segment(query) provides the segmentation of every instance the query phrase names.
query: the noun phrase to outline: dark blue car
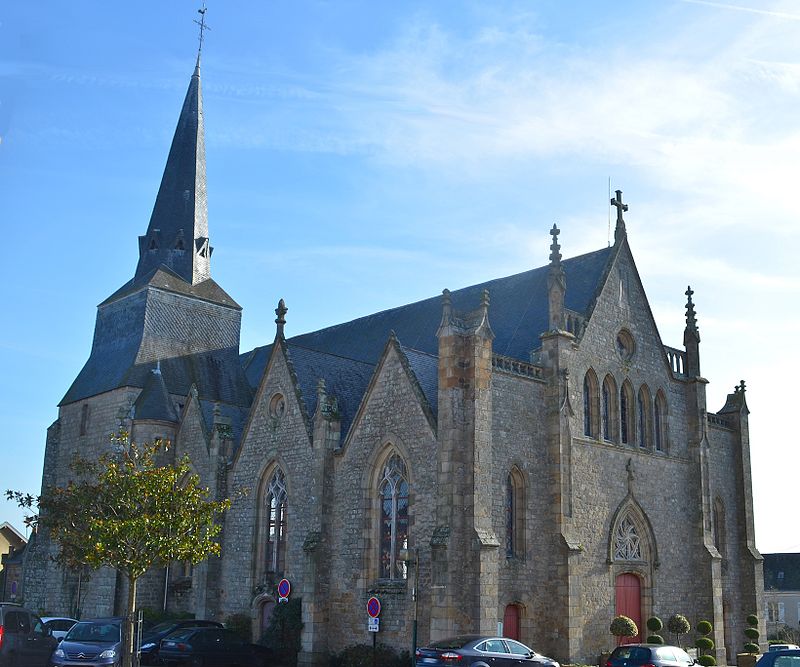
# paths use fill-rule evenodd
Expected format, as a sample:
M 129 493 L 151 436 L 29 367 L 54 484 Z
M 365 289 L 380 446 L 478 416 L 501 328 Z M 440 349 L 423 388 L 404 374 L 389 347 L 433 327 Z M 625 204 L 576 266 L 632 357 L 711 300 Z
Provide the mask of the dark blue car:
M 451 667 L 456 664 L 460 667 L 511 667 L 522 666 L 561 667 L 557 661 L 539 654 L 527 646 L 509 638 L 474 635 L 463 635 L 438 641 L 416 650 L 416 667 Z
M 800 650 L 794 649 L 784 649 L 786 650 L 770 651 L 762 655 L 756 664 L 756 667 L 800 667 Z
M 211 628 L 184 628 L 174 632 L 162 640 L 159 651 L 160 660 L 166 665 L 187 665 L 193 667 L 267 667 L 269 656 L 269 652 L 265 647 L 247 642 L 235 633 L 227 629 Z

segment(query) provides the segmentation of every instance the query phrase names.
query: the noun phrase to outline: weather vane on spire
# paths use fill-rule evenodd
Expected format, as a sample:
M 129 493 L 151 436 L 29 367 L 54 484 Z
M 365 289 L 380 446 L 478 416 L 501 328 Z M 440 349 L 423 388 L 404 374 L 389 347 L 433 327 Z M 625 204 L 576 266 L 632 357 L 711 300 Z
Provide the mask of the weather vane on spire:
M 210 30 L 210 27 L 206 25 L 205 20 L 205 14 L 207 9 L 204 3 L 201 9 L 198 9 L 198 13 L 201 15 L 201 19 L 199 21 L 195 19 L 194 22 L 200 26 L 199 40 L 198 57 L 202 49 L 204 34 L 204 30 Z

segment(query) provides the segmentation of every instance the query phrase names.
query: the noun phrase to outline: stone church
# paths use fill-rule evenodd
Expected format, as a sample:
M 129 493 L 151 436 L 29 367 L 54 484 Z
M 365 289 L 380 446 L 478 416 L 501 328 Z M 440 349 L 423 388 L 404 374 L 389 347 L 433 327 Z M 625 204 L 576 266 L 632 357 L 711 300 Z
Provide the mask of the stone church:
M 755 547 L 745 383 L 739 383 L 716 413 L 707 409 L 697 319 L 689 288 L 683 347 L 666 346 L 660 337 L 629 245 L 621 193 L 616 195 L 617 219 L 613 246 L 562 260 L 558 227 L 552 226 L 552 246 L 542 249 L 542 266 L 287 339 L 287 306 L 278 301 L 275 331 L 264 332 L 266 345 L 243 353 L 239 348 L 242 308 L 213 278 L 207 209 L 203 113 L 199 58 L 180 115 L 148 227 L 138 239 L 139 258 L 132 278 L 99 305 L 91 354 L 61 402 L 47 439 L 42 487 L 64 483 L 72 454 L 108 451 L 108 434 L 124 426 L 138 442 L 168 437 L 175 455 L 189 454 L 198 474 L 215 496 L 235 498 L 223 524 L 222 555 L 193 567 L 178 562 L 146 576 L 140 585 L 139 606 L 218 619 L 247 614 L 258 638 L 277 602 L 276 584 L 285 577 L 303 609 L 301 664 L 320 665 L 326 654 L 354 643 L 370 643 L 366 603 L 372 595 L 381 601 L 379 642 L 409 650 L 414 619 L 421 643 L 459 633 L 504 633 L 564 662 L 594 662 L 598 653 L 616 645 L 608 624 L 620 612 L 643 624 L 650 615 L 712 621 L 718 663 L 732 660 L 743 641 L 744 617 L 763 608 L 762 559 Z M 42 532 L 26 551 L 25 602 L 41 612 L 105 615 L 121 610 L 125 583 L 111 570 L 88 573 L 65 571 L 49 562 L 54 546 Z

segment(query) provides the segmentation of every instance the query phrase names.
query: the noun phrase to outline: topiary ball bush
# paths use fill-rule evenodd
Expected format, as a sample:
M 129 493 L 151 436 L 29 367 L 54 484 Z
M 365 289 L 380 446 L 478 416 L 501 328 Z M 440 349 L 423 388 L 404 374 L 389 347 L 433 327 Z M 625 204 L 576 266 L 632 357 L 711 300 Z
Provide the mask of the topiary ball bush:
M 654 616 L 647 619 L 646 624 L 647 629 L 654 633 L 659 633 L 663 627 L 663 623 L 660 618 Z
M 750 653 L 759 653 L 759 647 L 757 644 L 750 642 L 744 644 L 744 648 L 745 652 Z
M 704 635 L 708 635 L 712 631 L 713 627 L 709 621 L 705 620 L 702 620 L 697 623 L 696 629 L 700 634 Z
M 638 628 L 635 622 L 630 618 L 623 615 L 619 615 L 613 619 L 610 625 L 610 631 L 612 635 L 619 637 L 632 637 L 638 635 Z
M 662 636 L 657 634 L 653 634 L 646 637 L 646 642 L 652 644 L 664 644 L 664 640 Z
M 758 618 L 755 614 L 751 614 L 746 617 L 746 621 L 750 627 L 757 627 L 758 625 Z
M 667 625 L 669 631 L 674 634 L 679 635 L 685 634 L 689 632 L 691 628 L 690 624 L 687 618 L 680 614 L 675 614 L 669 618 Z
M 713 640 L 708 637 L 703 636 L 698 638 L 695 645 L 699 649 L 703 651 L 709 651 L 714 648 L 714 644 Z
M 753 627 L 748 627 L 744 629 L 744 633 L 746 637 L 752 640 L 756 640 L 759 638 L 760 634 L 757 628 Z
M 702 655 L 697 658 L 697 661 L 704 667 L 714 667 L 717 663 L 715 658 L 711 655 Z

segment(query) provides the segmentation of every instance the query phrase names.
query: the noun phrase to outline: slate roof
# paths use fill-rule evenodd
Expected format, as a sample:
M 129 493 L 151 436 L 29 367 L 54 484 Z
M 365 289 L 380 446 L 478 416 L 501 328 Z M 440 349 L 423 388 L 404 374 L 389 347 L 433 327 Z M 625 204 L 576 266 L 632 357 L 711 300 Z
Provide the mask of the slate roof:
M 249 414 L 249 407 L 242 407 L 225 403 L 201 399 L 199 401 L 201 413 L 208 433 L 211 434 L 214 427 L 214 414 L 215 408 L 219 410 L 220 417 L 229 419 L 233 441 L 237 446 L 240 442 L 242 433 Z
M 146 285 L 152 286 L 167 291 L 198 298 L 203 300 L 228 306 L 241 310 L 241 306 L 211 278 L 193 285 L 164 265 L 160 265 L 143 276 L 131 279 L 102 302 L 99 307 L 103 306 L 134 292 Z
M 151 371 L 141 392 L 134 403 L 134 418 L 138 420 L 155 420 L 178 423 L 178 416 L 163 379 L 160 369 L 156 368 Z
M 403 346 L 438 357 L 438 342 L 436 334 L 442 315 L 442 300 L 440 295 L 288 339 L 289 344 L 370 363 L 377 363 L 391 330 Z M 493 347 L 494 353 L 526 361 L 530 360 L 530 352 L 539 346 L 539 335 L 548 329 L 547 265 L 529 271 L 456 290 L 450 294 L 455 311 L 471 311 L 479 306 L 484 288 L 490 293 L 489 320 L 495 336 Z M 567 287 L 565 298 L 565 308 L 587 315 L 607 268 L 614 248 L 610 247 L 562 261 L 562 266 L 566 275 Z M 257 384 L 269 358 L 266 345 L 243 355 L 247 378 L 253 387 Z
M 415 376 L 426 399 L 435 418 L 438 414 L 438 357 L 433 355 L 408 348 L 401 345 L 401 348 L 407 359 L 410 367 Z
M 199 397 L 248 407 L 252 399 L 252 391 L 241 371 L 237 349 L 233 347 L 215 351 L 160 360 L 161 373 L 169 393 L 186 397 L 192 385 L 196 387 Z M 108 349 L 92 354 L 59 405 L 64 405 L 123 386 L 144 387 L 155 364 L 151 362 L 135 364 L 140 341 L 136 336 L 129 340 L 123 340 L 117 349 Z
M 771 554 L 762 554 L 763 558 L 764 584 L 765 590 L 790 591 L 800 591 L 800 553 L 775 553 Z

